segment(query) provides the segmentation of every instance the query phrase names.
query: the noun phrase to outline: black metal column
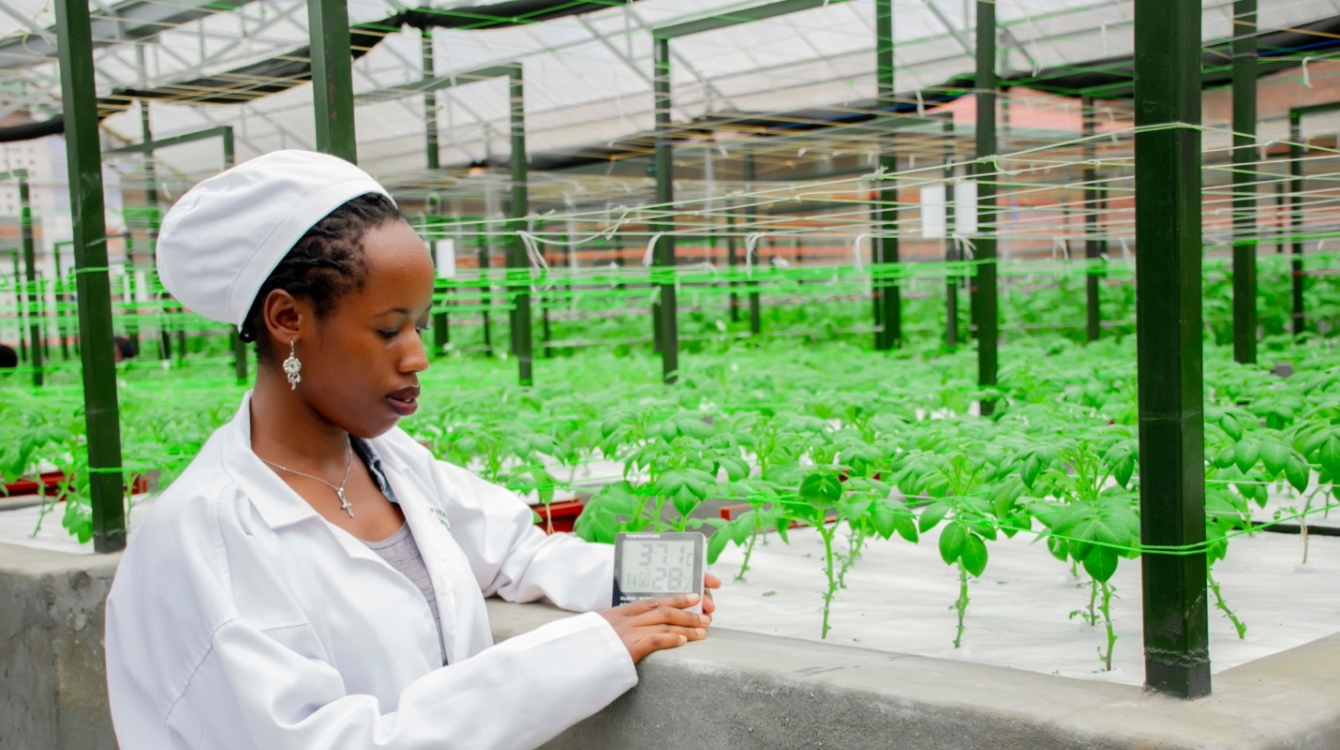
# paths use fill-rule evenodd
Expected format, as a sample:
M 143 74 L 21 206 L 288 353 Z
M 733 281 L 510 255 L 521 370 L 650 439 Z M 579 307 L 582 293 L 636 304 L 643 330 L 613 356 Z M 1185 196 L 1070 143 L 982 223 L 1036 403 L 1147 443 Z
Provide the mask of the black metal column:
M 727 227 L 727 264 L 732 278 L 729 284 L 731 290 L 729 294 L 729 312 L 731 321 L 736 323 L 739 319 L 739 299 L 735 290 L 737 283 L 734 279 L 734 272 L 737 266 L 737 261 L 734 206 L 728 206 L 726 219 Z
M 942 132 L 946 135 L 944 144 L 945 236 L 945 262 L 954 263 L 958 258 L 956 235 L 954 231 L 955 221 L 954 180 L 956 169 L 954 162 L 955 153 L 954 132 L 955 125 L 951 114 L 942 122 Z M 959 281 L 956 276 L 948 275 L 946 279 L 946 345 L 955 348 L 958 344 L 958 293 Z
M 511 180 L 512 186 L 509 214 L 510 233 L 507 260 L 508 291 L 513 300 L 512 326 L 514 347 L 518 360 L 519 382 L 525 386 L 533 383 L 533 348 L 529 261 L 525 245 L 519 233 L 527 228 L 528 200 L 528 175 L 525 131 L 524 82 L 521 65 L 517 65 L 509 79 L 510 97 Z
M 1201 119 L 1201 0 L 1135 0 L 1135 111 L 1137 321 L 1141 540 L 1144 546 L 1184 547 L 1205 541 L 1202 327 L 1201 138 L 1197 128 Z M 1141 558 L 1146 686 L 1189 699 L 1210 693 L 1205 553 L 1163 554 L 1146 549 Z M 1140 129 L 1179 124 L 1187 126 L 1148 130 Z
M 899 262 L 898 215 L 898 192 L 896 179 L 888 178 L 878 182 L 876 222 L 872 245 L 878 272 L 888 273 L 894 270 L 888 266 Z M 876 76 L 880 110 L 891 113 L 895 105 L 894 13 L 892 0 L 876 0 Z M 897 278 L 887 277 L 876 284 L 879 308 L 875 344 L 876 350 L 891 350 L 901 345 L 901 291 Z M 897 161 L 893 136 L 891 132 L 887 137 L 880 137 L 880 167 L 889 174 L 897 173 Z
M 117 552 L 126 546 L 125 511 L 119 420 L 119 409 L 113 348 L 112 315 L 104 217 L 104 204 L 89 4 L 84 0 L 59 0 L 55 3 L 61 90 L 63 108 L 79 312 L 80 339 L 94 548 L 99 553 Z
M 317 150 L 340 157 L 352 163 L 357 163 L 357 153 L 354 114 L 351 47 L 347 0 L 307 0 L 310 40 L 316 140 Z
M 653 266 L 662 269 L 672 269 L 676 266 L 674 224 L 673 152 L 671 129 L 671 72 L 669 39 L 655 38 L 654 43 L 654 73 L 656 130 L 655 141 L 655 160 L 658 209 L 664 213 L 662 220 L 653 228 L 660 236 L 656 241 L 653 254 Z M 663 381 L 669 385 L 678 379 L 678 357 L 677 304 L 675 283 L 672 277 L 659 282 L 659 306 L 656 327 L 663 366 Z
M 33 238 L 28 175 L 26 170 L 16 170 L 13 175 L 17 178 L 20 208 L 21 246 L 25 269 L 25 278 L 28 289 L 28 295 L 29 346 L 31 350 L 30 365 L 32 369 L 32 384 L 39 387 L 44 384 L 43 360 L 44 353 L 43 334 L 45 318 L 41 310 L 42 296 L 39 289 L 36 267 L 35 250 Z
M 439 138 L 437 115 L 437 103 L 435 91 L 429 90 L 424 95 L 426 164 L 428 169 L 433 170 L 438 169 L 440 165 Z M 425 27 L 421 32 L 422 67 L 423 79 L 433 78 L 435 72 L 435 64 L 433 44 L 433 31 L 431 27 Z
M 240 385 L 248 381 L 248 348 L 245 342 L 241 339 L 240 332 L 237 326 L 231 326 L 231 339 L 234 357 L 234 373 L 236 380 Z M 225 126 L 222 135 L 223 165 L 225 170 L 230 169 L 235 165 L 235 141 L 233 129 L 229 126 Z
M 1083 172 L 1084 187 L 1083 194 L 1085 232 L 1087 341 L 1097 341 L 1101 334 L 1100 285 L 1102 276 L 1098 271 L 1098 262 L 1101 257 L 1101 243 L 1099 238 L 1097 172 L 1094 164 L 1096 146 L 1093 138 L 1096 128 L 1096 112 L 1092 97 L 1084 96 L 1082 100 L 1082 109 L 1085 165 Z
M 975 258 L 976 264 L 973 303 L 973 314 L 977 327 L 979 373 L 978 381 L 981 386 L 994 386 L 997 381 L 998 346 L 996 241 L 995 232 L 996 211 L 995 182 L 998 178 L 982 160 L 996 154 L 996 35 L 995 4 L 993 0 L 977 0 L 976 59 L 975 87 L 977 91 L 976 148 L 977 164 L 978 236 L 975 242 Z M 981 415 L 988 416 L 994 412 L 994 401 L 985 400 L 980 403 Z
M 1305 330 L 1303 291 L 1304 273 L 1302 261 L 1303 253 L 1303 242 L 1301 238 L 1303 227 L 1303 200 L 1304 178 L 1303 160 L 1304 148 L 1302 144 L 1301 119 L 1297 113 L 1291 113 L 1290 122 L 1290 173 L 1291 177 L 1290 220 L 1292 238 L 1291 283 L 1291 295 L 1292 307 L 1291 311 L 1292 333 L 1299 337 Z
M 1255 157 L 1257 114 L 1256 76 L 1257 46 L 1256 34 L 1257 0 L 1235 0 L 1232 42 L 1232 65 L 1233 155 L 1233 213 L 1234 359 L 1240 363 L 1256 362 L 1257 311 L 1256 253 L 1257 185 Z
M 746 235 L 757 232 L 757 223 L 758 219 L 752 196 L 750 196 L 756 176 L 756 169 L 754 157 L 751 153 L 746 155 L 742 167 L 746 194 L 745 198 L 746 204 L 744 217 Z M 758 282 L 750 278 L 745 284 L 749 288 L 748 297 L 750 330 L 753 335 L 761 334 L 761 305 L 760 294 L 757 290 Z M 751 268 L 757 262 L 757 243 L 755 243 L 754 255 L 752 259 L 747 260 L 747 266 Z M 747 239 L 745 253 L 750 253 Z

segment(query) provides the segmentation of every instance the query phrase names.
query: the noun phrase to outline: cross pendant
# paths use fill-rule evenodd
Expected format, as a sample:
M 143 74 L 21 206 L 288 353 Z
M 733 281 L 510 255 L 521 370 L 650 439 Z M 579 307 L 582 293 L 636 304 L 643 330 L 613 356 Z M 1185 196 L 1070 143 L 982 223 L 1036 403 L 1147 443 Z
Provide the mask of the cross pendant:
M 348 501 L 345 496 L 343 489 L 336 489 L 342 509 L 347 512 L 350 518 L 354 518 L 354 514 L 352 506 Z

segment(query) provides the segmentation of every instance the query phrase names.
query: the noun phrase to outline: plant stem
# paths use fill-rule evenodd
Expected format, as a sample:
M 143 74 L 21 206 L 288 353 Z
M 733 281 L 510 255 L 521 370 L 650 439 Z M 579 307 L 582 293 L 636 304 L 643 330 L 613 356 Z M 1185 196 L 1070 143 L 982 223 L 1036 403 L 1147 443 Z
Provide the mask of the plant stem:
M 1247 625 L 1239 620 L 1228 606 L 1221 593 L 1220 585 L 1213 579 L 1212 570 L 1207 570 L 1207 579 L 1208 585 L 1214 595 L 1216 602 L 1216 607 L 1222 611 L 1230 620 L 1234 627 L 1240 640 L 1245 638 L 1245 634 L 1247 630 Z
M 832 547 L 832 543 L 835 530 L 828 530 L 821 520 L 818 530 L 823 538 L 825 546 L 825 571 L 827 579 L 827 589 L 824 595 L 824 606 L 821 639 L 825 639 L 830 629 L 829 622 L 830 607 L 836 591 L 836 583 L 834 573 L 834 559 Z
M 1096 601 L 1099 593 L 1099 583 L 1094 579 L 1090 579 L 1090 597 L 1088 609 L 1087 623 L 1091 626 L 1096 625 L 1098 619 L 1095 610 Z
M 1307 522 L 1307 518 L 1315 492 L 1307 498 L 1302 514 L 1299 518 L 1300 535 L 1302 539 L 1303 547 L 1303 553 L 1302 564 L 1306 565 L 1308 561 L 1310 538 Z
M 856 560 L 859 556 L 864 543 L 865 535 L 861 531 L 854 527 L 849 527 L 851 532 L 848 538 L 849 545 L 848 554 L 844 557 L 841 569 L 838 575 L 838 584 L 839 588 L 845 589 L 845 574 L 853 567 Z
M 962 636 L 965 629 L 965 614 L 969 603 L 968 590 L 968 572 L 961 561 L 957 563 L 960 575 L 960 590 L 958 599 L 953 607 L 957 610 L 958 623 L 956 637 L 953 643 L 955 649 L 960 648 Z
M 1105 655 L 1100 648 L 1099 652 L 1104 664 L 1104 671 L 1112 671 L 1112 656 L 1115 642 L 1119 639 L 1114 632 L 1113 624 L 1111 616 L 1111 599 L 1116 589 L 1105 581 L 1100 583 L 1102 594 L 1102 601 L 1101 610 L 1106 628 L 1107 640 L 1107 649 Z
M 759 534 L 758 520 L 756 514 L 755 519 L 754 527 L 751 531 L 748 543 L 746 548 L 742 565 L 734 580 L 737 581 L 743 581 L 745 575 L 749 569 L 749 561 L 757 538 Z

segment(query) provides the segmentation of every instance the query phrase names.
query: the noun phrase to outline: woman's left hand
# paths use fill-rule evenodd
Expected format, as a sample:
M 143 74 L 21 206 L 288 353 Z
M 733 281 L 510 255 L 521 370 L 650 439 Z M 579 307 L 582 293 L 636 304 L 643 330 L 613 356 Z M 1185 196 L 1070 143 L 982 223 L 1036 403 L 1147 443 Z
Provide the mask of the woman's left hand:
M 704 574 L 704 591 L 703 614 L 711 615 L 716 610 L 711 591 L 713 589 L 721 588 L 721 581 L 710 573 Z

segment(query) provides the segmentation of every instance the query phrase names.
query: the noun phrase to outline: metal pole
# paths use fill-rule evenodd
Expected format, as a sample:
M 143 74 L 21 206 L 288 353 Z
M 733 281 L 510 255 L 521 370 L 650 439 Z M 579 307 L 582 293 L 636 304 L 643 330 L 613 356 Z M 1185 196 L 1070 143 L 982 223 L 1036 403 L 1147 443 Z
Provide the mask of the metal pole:
M 954 122 L 951 115 L 942 122 L 942 132 L 946 135 L 944 152 L 945 202 L 945 259 L 948 264 L 958 259 L 955 235 L 953 230 L 955 223 L 955 204 L 953 192 L 956 169 L 953 162 L 955 153 L 954 136 Z M 956 347 L 958 343 L 958 279 L 950 274 L 946 279 L 946 344 L 950 347 Z
M 68 296 L 63 292 L 58 292 L 55 297 L 56 307 L 56 324 L 61 346 L 63 360 L 68 362 L 70 358 L 69 340 L 66 334 L 66 328 L 63 321 L 64 315 L 63 305 L 68 302 Z M 62 246 L 73 243 L 55 242 L 52 246 L 52 250 L 56 288 L 60 290 L 65 284 L 62 271 L 60 250 Z
M 1303 152 L 1300 114 L 1291 112 L 1290 119 L 1290 155 L 1291 195 L 1290 202 L 1292 245 L 1291 278 L 1292 306 L 1292 331 L 1295 336 L 1301 336 L 1305 329 L 1303 294 L 1304 271 L 1302 266 L 1303 244 L 1301 236 L 1303 224 L 1303 212 L 1302 193 L 1304 185 L 1303 172 Z
M 876 332 L 875 345 L 876 350 L 891 350 L 901 345 L 901 291 L 897 281 L 892 277 L 893 265 L 899 263 L 898 214 L 898 190 L 896 180 L 890 176 L 880 182 L 878 192 L 877 227 L 872 245 L 875 252 L 874 271 L 877 275 L 890 274 L 876 285 L 880 308 L 878 316 L 880 325 Z M 895 104 L 894 14 L 892 0 L 875 0 L 877 84 L 880 110 L 891 111 Z M 887 138 L 880 138 L 880 167 L 889 175 L 897 172 L 897 162 L 894 140 L 891 133 Z
M 493 356 L 491 329 L 491 318 L 487 307 L 492 303 L 491 282 L 489 277 L 490 259 L 490 252 L 486 227 L 482 224 L 476 236 L 477 254 L 480 284 L 480 302 L 482 310 L 483 340 L 486 356 Z M 483 222 L 488 220 L 486 215 Z
M 438 123 L 437 118 L 437 103 L 435 91 L 430 90 L 425 92 L 424 99 L 426 131 L 425 136 L 427 166 L 431 171 L 439 168 L 440 164 Z M 422 40 L 422 66 L 423 76 L 425 80 L 435 75 L 435 65 L 433 43 L 433 32 L 431 27 L 426 27 L 421 30 Z
M 156 182 L 156 169 L 153 152 L 145 153 L 145 177 L 146 231 L 150 253 L 150 265 L 156 268 L 156 246 L 158 230 L 158 196 Z M 167 294 L 159 295 L 160 308 L 158 312 L 159 334 L 159 355 L 161 360 L 171 360 L 171 335 L 169 331 L 168 314 L 170 310 Z M 142 142 L 147 143 L 153 140 L 150 112 L 150 104 L 148 100 L 140 100 L 140 117 Z
M 676 265 L 673 208 L 673 159 L 671 133 L 671 77 L 669 39 L 657 38 L 654 42 L 654 75 L 656 128 L 655 145 L 655 158 L 657 193 L 657 204 L 666 215 L 654 230 L 661 235 L 654 244 L 653 265 L 661 269 L 669 269 Z M 660 351 L 663 364 L 663 381 L 668 384 L 677 381 L 678 361 L 677 305 L 675 284 L 673 280 L 659 282 L 659 308 L 656 328 L 659 332 Z
M 232 344 L 234 355 L 234 367 L 236 380 L 240 384 L 248 381 L 248 362 L 247 345 L 241 340 L 239 329 L 235 326 L 231 326 L 231 333 Z M 235 164 L 235 140 L 232 126 L 225 126 L 222 135 L 223 165 L 225 170 L 231 169 Z
M 1097 209 L 1099 197 L 1096 185 L 1097 176 L 1094 164 L 1096 147 L 1093 139 L 1096 129 L 1096 113 L 1092 97 L 1084 96 L 1082 100 L 1082 109 L 1085 165 L 1083 171 L 1084 189 L 1083 193 L 1085 232 L 1087 324 L 1087 340 L 1091 342 L 1099 339 L 1101 335 L 1100 284 L 1101 277 L 1098 262 L 1101 258 Z
M 1135 9 L 1135 164 L 1138 382 L 1141 544 L 1182 548 L 1205 541 L 1202 325 L 1201 140 L 1198 126 L 1201 120 L 1201 0 L 1136 0 Z M 1146 687 L 1185 698 L 1203 697 L 1211 692 L 1206 591 L 1207 562 L 1204 552 L 1167 554 L 1145 550 L 1141 559 Z M 1141 130 L 1170 125 L 1183 127 Z
M 10 249 L 12 263 L 12 276 L 15 288 L 15 298 L 19 306 L 17 323 L 18 331 L 20 361 L 26 365 L 30 362 L 28 340 L 23 337 L 22 333 L 27 315 L 22 306 L 22 291 L 21 293 L 23 275 L 21 269 L 20 253 Z
M 84 0 L 57 0 L 56 19 L 70 199 L 76 270 L 90 496 L 94 547 L 99 554 L 123 550 L 126 542 L 123 476 L 119 425 L 119 409 L 113 349 L 111 298 L 107 256 L 96 90 L 88 3 Z
M 753 153 L 748 153 L 745 157 L 743 165 L 743 179 L 745 183 L 745 198 L 748 202 L 745 209 L 745 225 L 747 233 L 757 232 L 757 215 L 751 198 L 748 194 L 752 189 L 752 184 L 756 178 L 756 168 Z M 751 334 L 758 336 L 761 332 L 761 304 L 760 295 L 757 289 L 757 281 L 750 279 L 745 282 L 750 289 L 748 296 L 750 327 Z M 747 261 L 747 266 L 752 268 L 752 261 Z M 746 242 L 746 256 L 750 251 Z
M 317 150 L 340 157 L 352 163 L 357 163 L 357 152 L 354 117 L 351 47 L 348 13 L 346 0 L 307 0 L 310 36 L 316 142 Z
M 442 356 L 446 354 L 450 338 L 449 317 L 445 308 L 450 300 L 450 289 L 448 289 L 448 297 L 442 301 L 443 308 L 433 313 L 432 320 L 434 347 L 434 356 Z M 428 213 L 434 226 L 444 226 L 443 222 L 439 220 L 441 209 L 441 198 L 435 194 L 428 197 Z M 439 238 L 435 235 L 430 235 L 432 244 L 435 266 L 439 259 L 437 255 Z M 455 246 L 460 237 L 459 224 L 457 224 L 453 240 L 453 251 L 455 251 Z
M 737 266 L 734 206 L 732 205 L 727 207 L 727 215 L 726 219 L 727 225 L 727 263 L 731 273 L 732 279 L 729 283 L 731 290 L 729 294 L 729 306 L 730 320 L 736 323 L 739 319 L 739 301 L 735 289 L 737 283 L 734 279 L 734 270 Z
M 978 220 L 978 237 L 975 243 L 975 259 L 976 263 L 973 312 L 977 327 L 979 375 L 979 385 L 992 387 L 997 381 L 997 282 L 995 222 L 996 218 L 995 175 L 989 173 L 981 160 L 996 154 L 996 35 L 995 4 L 993 0 L 977 0 L 976 59 L 975 87 L 977 91 L 976 154 L 979 161 L 974 170 L 977 176 Z M 985 400 L 980 403 L 981 415 L 988 416 L 994 412 L 994 401 Z
M 1246 364 L 1256 362 L 1257 308 L 1256 257 L 1256 201 L 1257 183 L 1254 147 L 1256 143 L 1257 109 L 1256 81 L 1257 43 L 1256 34 L 1257 0 L 1235 0 L 1232 53 L 1233 162 L 1233 217 L 1234 351 L 1235 361 Z
M 33 239 L 28 176 L 26 170 L 17 170 L 13 173 L 17 179 L 20 205 L 21 244 L 24 260 L 26 281 L 28 286 L 28 306 L 29 334 L 33 385 L 39 387 L 44 384 L 43 369 L 43 326 L 45 316 L 40 314 L 41 295 L 38 286 L 36 270 L 35 251 Z
M 509 76 L 510 92 L 511 181 L 512 189 L 510 208 L 511 235 L 509 244 L 508 263 L 509 292 L 514 293 L 513 338 L 519 367 L 519 383 L 529 386 L 533 381 L 533 351 L 531 299 L 529 294 L 530 274 L 526 248 L 519 233 L 527 228 L 526 217 L 528 213 L 527 158 L 525 132 L 524 83 L 521 65 Z

